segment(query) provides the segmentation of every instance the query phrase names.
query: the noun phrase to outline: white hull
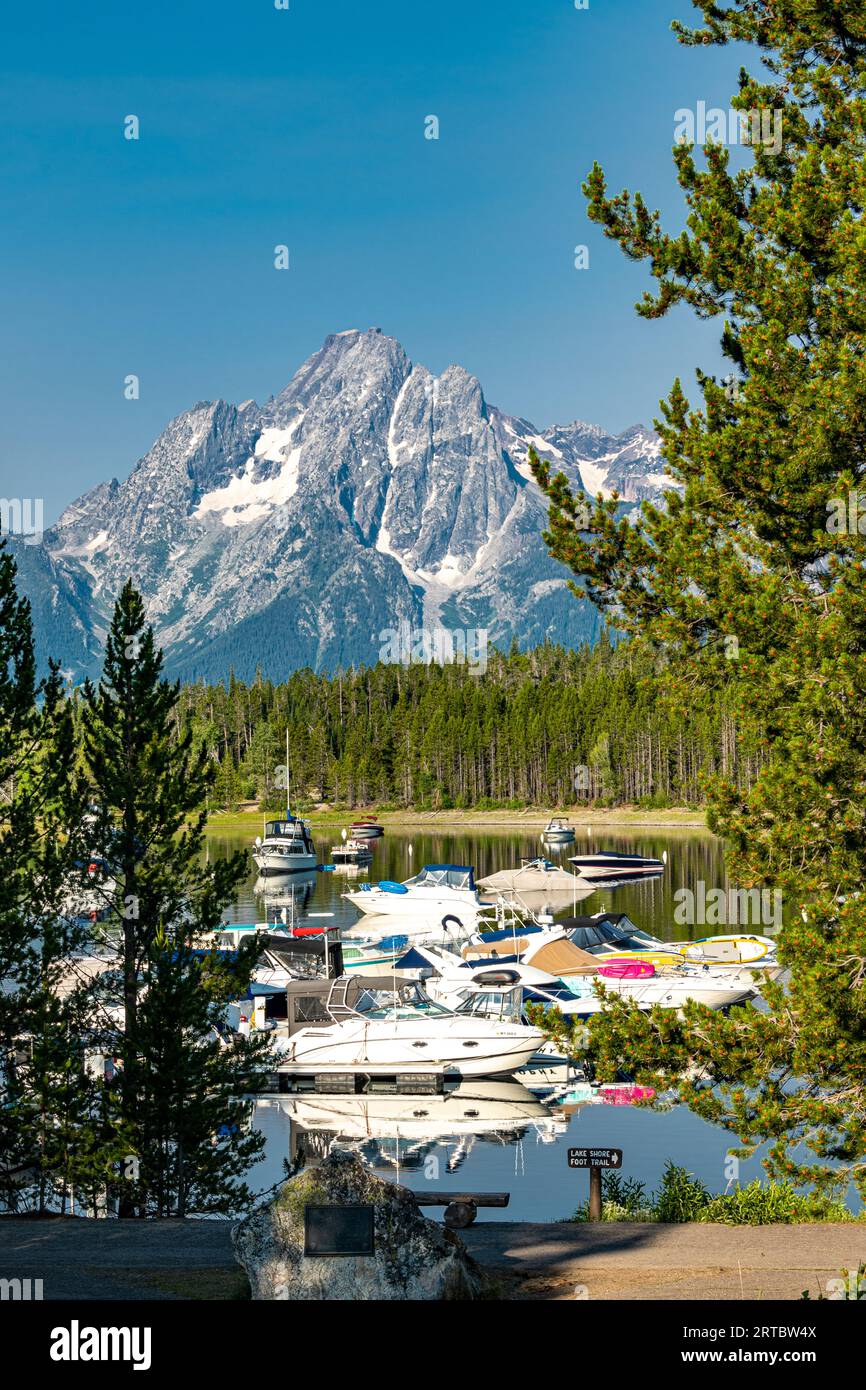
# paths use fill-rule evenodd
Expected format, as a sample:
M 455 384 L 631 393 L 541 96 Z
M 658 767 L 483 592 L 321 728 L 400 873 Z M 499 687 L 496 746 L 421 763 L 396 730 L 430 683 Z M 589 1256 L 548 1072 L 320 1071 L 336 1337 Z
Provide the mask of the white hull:
M 396 1026 L 385 1019 L 368 1024 L 355 1019 L 328 1027 L 303 1030 L 288 1040 L 277 1061 L 276 1071 L 288 1075 L 358 1074 L 392 1076 L 396 1074 L 441 1075 L 459 1077 L 509 1075 L 527 1064 L 543 1039 L 538 1030 L 517 1025 L 488 1025 L 476 1020 L 456 1019 L 447 1029 L 432 1024 L 431 1019 L 421 1016 L 416 1020 L 402 1020 Z
M 366 1096 L 301 1095 L 268 1098 L 303 1129 L 333 1131 L 344 1137 L 359 1139 L 401 1138 L 420 1141 L 441 1135 L 480 1134 L 534 1121 L 550 1121 L 549 1111 L 519 1083 L 508 1081 L 490 1081 L 469 1084 L 459 1083 L 445 1094 Z
M 601 977 L 598 983 L 611 993 L 616 994 L 646 1010 L 656 1005 L 676 1009 L 693 1000 L 716 1010 L 753 998 L 756 993 L 754 982 L 739 984 L 725 980 L 706 981 L 702 976 L 681 979 L 664 974 L 648 980 L 620 980 Z M 604 1002 L 593 992 L 576 997 L 580 1003 L 576 1013 L 594 1013 L 603 1011 Z
M 305 852 L 288 855 L 277 850 L 270 850 L 263 846 L 253 852 L 253 858 L 260 872 L 264 874 L 287 874 L 297 872 L 315 870 L 317 862 L 317 855 Z
M 413 921 L 426 928 L 435 925 L 443 925 L 445 917 L 456 917 L 461 926 L 473 925 L 481 912 L 490 906 L 482 903 L 474 893 L 461 893 L 429 895 L 422 890 L 417 893 L 396 894 L 373 888 L 369 891 L 358 890 L 344 895 L 359 911 L 368 916 L 378 916 Z

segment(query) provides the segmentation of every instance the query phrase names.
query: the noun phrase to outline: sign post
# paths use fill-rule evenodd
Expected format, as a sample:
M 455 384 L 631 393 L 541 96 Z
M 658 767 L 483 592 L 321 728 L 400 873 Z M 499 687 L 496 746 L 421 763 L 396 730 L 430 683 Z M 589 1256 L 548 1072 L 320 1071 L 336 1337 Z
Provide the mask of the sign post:
M 581 1169 L 589 1169 L 590 1186 L 589 1199 L 589 1221 L 600 1221 L 602 1213 L 602 1197 L 601 1174 L 603 1168 L 621 1169 L 623 1156 L 622 1150 L 607 1148 L 568 1148 L 568 1163 L 570 1168 Z

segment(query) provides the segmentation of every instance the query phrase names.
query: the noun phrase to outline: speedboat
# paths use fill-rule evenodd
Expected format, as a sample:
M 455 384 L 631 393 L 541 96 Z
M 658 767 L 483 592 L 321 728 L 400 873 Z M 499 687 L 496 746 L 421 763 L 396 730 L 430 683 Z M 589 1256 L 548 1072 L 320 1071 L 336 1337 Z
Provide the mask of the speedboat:
M 317 857 L 309 823 L 288 813 L 285 819 L 266 822 L 264 837 L 256 837 L 253 857 L 261 875 L 290 873 L 317 868 Z
M 343 896 L 364 914 L 401 918 L 411 917 L 418 926 L 427 926 L 434 922 L 443 927 L 451 926 L 462 927 L 472 925 L 487 906 L 479 897 L 471 867 L 451 864 L 430 864 L 424 866 L 415 876 L 401 883 L 384 880 L 375 885 L 365 884 Z
M 574 865 L 581 877 L 588 882 L 602 882 L 614 880 L 619 883 L 657 876 L 664 871 L 665 864 L 664 860 L 638 855 L 621 854 L 614 852 L 599 852 L 599 853 L 570 856 L 568 862 Z
M 275 1069 L 282 1077 L 345 1074 L 381 1076 L 439 1075 L 448 1077 L 510 1075 L 526 1065 L 545 1039 L 538 1029 L 514 1022 L 456 1014 L 431 1000 L 417 983 L 405 985 L 390 999 L 363 987 L 363 981 L 343 976 L 331 983 L 327 997 L 315 997 L 314 982 L 300 982 L 287 990 L 288 1013 L 287 1032 L 274 1040 Z
M 562 819 L 554 817 L 548 823 L 542 833 L 542 839 L 553 844 L 561 844 L 572 843 L 575 838 L 575 829 Z
M 365 818 L 352 823 L 349 828 L 350 837 L 357 840 L 368 840 L 378 838 L 384 835 L 384 827 L 373 818 Z

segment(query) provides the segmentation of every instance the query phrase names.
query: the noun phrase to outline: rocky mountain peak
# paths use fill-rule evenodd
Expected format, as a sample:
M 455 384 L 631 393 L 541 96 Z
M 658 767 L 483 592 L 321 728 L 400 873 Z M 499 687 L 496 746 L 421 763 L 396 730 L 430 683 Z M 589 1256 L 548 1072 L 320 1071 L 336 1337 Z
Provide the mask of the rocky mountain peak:
M 39 613 L 67 605 L 59 658 L 77 673 L 93 669 L 98 640 L 114 598 L 129 573 L 141 587 L 171 670 L 217 678 L 231 666 L 240 674 L 262 668 L 277 677 L 302 664 L 324 668 L 377 659 L 382 631 L 407 623 L 487 629 L 490 642 L 581 641 L 596 631 L 597 615 L 566 592 L 567 574 L 549 557 L 541 540 L 547 509 L 526 462 L 532 447 L 586 492 L 617 490 L 629 503 L 665 485 L 656 437 L 639 425 L 618 436 L 579 421 L 542 430 L 487 403 L 479 379 L 456 363 L 437 375 L 410 360 L 399 342 L 376 328 L 332 333 L 266 404 L 200 401 L 174 418 L 125 480 L 101 484 L 70 505 L 26 566 Z

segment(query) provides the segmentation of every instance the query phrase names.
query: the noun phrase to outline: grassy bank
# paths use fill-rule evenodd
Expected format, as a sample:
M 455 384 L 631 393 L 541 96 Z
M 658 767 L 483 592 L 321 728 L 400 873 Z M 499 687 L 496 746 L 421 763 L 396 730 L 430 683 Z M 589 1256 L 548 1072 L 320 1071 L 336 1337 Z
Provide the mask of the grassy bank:
M 529 808 L 524 811 L 508 810 L 461 810 L 415 811 L 408 809 L 378 811 L 374 808 L 337 809 L 330 807 L 313 809 L 302 813 L 318 827 L 345 828 L 354 820 L 374 814 L 385 828 L 469 829 L 515 831 L 524 830 L 541 831 L 553 815 L 563 816 L 580 832 L 589 827 L 595 829 L 682 829 L 692 831 L 707 831 L 704 811 L 686 808 L 649 809 L 633 806 L 610 808 Z M 218 811 L 210 815 L 206 828 L 211 832 L 260 832 L 263 816 L 260 810 L 246 808 L 235 811 Z

